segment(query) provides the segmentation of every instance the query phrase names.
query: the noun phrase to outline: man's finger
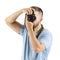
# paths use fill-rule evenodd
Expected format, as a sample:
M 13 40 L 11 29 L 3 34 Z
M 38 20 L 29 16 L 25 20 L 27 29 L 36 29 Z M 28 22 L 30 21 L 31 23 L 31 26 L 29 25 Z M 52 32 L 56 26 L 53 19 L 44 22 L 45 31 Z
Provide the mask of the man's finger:
M 32 9 L 30 7 L 30 14 L 32 14 Z
M 27 15 L 26 13 L 25 18 L 27 21 Z

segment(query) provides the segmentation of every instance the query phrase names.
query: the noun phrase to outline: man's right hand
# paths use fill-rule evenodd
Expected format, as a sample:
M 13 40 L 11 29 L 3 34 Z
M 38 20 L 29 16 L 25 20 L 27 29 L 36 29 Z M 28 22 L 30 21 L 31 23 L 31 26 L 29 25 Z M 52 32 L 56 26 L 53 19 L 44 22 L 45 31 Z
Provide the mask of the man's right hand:
M 21 13 L 32 14 L 32 8 L 25 8 L 20 10 L 23 12 Z

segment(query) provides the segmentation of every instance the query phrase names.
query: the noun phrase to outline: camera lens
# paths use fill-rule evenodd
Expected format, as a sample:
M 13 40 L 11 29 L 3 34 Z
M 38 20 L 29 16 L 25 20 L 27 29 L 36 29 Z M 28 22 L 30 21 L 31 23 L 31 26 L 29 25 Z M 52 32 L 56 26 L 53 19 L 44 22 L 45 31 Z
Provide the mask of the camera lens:
M 32 14 L 27 15 L 29 21 L 31 22 L 35 21 L 36 17 L 33 10 L 32 9 Z

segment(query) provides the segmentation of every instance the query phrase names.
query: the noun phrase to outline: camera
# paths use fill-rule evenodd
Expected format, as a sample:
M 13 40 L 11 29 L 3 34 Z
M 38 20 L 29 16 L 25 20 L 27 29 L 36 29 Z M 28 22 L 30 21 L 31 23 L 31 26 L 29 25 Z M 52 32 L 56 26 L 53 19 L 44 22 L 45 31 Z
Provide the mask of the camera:
M 32 14 L 27 15 L 28 19 L 28 21 L 32 22 L 36 20 L 36 17 L 33 10 L 32 9 Z

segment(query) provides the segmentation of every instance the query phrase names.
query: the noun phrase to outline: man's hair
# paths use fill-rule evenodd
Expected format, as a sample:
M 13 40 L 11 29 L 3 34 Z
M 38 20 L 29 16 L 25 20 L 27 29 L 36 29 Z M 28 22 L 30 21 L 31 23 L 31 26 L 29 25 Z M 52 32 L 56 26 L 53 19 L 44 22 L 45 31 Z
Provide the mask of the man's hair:
M 41 12 L 43 16 L 43 12 L 43 11 L 40 7 L 34 6 L 29 7 L 32 8 L 39 12 Z

